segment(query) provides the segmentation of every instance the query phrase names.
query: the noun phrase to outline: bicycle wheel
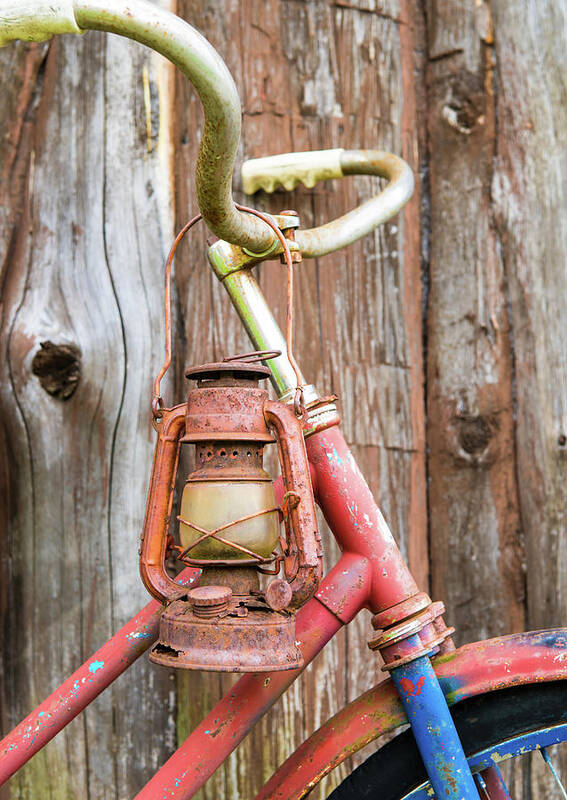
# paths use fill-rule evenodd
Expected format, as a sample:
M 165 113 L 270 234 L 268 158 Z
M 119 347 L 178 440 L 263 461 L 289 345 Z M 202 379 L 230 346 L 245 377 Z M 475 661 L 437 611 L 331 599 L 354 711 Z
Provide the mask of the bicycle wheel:
M 567 741 L 567 680 L 518 687 L 482 695 L 455 705 L 451 711 L 472 771 L 476 773 L 500 761 L 521 756 L 538 749 L 545 753 L 545 747 Z M 408 728 L 371 756 L 355 770 L 328 796 L 328 800 L 393 800 L 431 798 L 425 770 L 411 732 Z M 556 797 L 567 796 L 559 784 Z

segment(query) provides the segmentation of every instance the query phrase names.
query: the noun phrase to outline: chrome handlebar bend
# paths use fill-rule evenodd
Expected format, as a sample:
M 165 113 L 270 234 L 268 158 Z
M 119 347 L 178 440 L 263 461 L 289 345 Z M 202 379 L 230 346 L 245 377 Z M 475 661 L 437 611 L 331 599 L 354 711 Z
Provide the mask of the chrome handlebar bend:
M 230 72 L 217 52 L 199 32 L 179 17 L 144 0 L 0 0 L 0 47 L 14 40 L 42 41 L 56 34 L 101 30 L 125 36 L 148 46 L 168 59 L 184 73 L 199 94 L 204 110 L 205 120 L 196 167 L 197 201 L 206 224 L 221 239 L 257 253 L 267 250 L 274 244 L 274 233 L 260 219 L 237 209 L 232 198 L 232 176 L 241 130 L 241 109 L 239 96 Z M 318 257 L 350 244 L 396 214 L 408 200 L 413 190 L 413 174 L 405 162 L 393 155 L 376 151 L 352 151 L 330 150 L 306 154 L 292 154 L 251 161 L 244 168 L 245 191 L 253 192 L 259 187 L 271 192 L 279 182 L 288 189 L 300 181 L 311 187 L 320 179 L 358 174 L 377 175 L 390 182 L 380 194 L 338 219 L 316 228 L 297 232 L 298 248 L 305 257 Z
M 148 46 L 168 59 L 184 73 L 199 94 L 204 110 L 205 120 L 196 168 L 197 200 L 207 226 L 220 238 L 242 246 L 260 250 L 270 246 L 274 238 L 272 231 L 257 218 L 238 211 L 232 199 L 231 182 L 241 129 L 241 109 L 239 96 L 230 72 L 217 52 L 199 32 L 179 17 L 144 0 L 20 0 L 0 0 L 0 46 L 16 39 L 45 40 L 58 33 L 80 33 L 86 30 L 100 30 L 125 36 Z

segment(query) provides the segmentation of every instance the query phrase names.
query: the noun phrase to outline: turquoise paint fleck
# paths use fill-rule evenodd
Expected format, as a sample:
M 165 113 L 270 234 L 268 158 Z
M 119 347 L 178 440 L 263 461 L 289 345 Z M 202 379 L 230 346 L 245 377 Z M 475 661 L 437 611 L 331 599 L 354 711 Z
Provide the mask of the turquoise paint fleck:
M 105 662 L 101 661 L 95 661 L 89 665 L 89 672 L 94 673 L 103 668 Z
M 339 456 L 337 451 L 336 448 L 333 447 L 333 454 L 338 465 L 342 465 L 343 461 L 343 459 Z

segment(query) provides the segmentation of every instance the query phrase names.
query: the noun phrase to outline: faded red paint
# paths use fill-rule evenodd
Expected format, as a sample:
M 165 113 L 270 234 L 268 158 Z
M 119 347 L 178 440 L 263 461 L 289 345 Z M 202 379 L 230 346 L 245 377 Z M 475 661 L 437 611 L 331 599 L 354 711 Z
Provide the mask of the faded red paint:
M 159 621 L 163 608 L 157 601 L 153 600 L 125 625 L 42 703 L 0 742 L 0 786 L 8 779 L 72 720 L 139 657 L 145 652 L 157 637 Z M 201 571 L 187 567 L 177 580 L 186 584 L 194 583 Z
M 404 692 L 408 695 L 412 697 L 416 697 L 420 694 L 426 679 L 422 676 L 418 680 L 416 686 L 409 678 L 401 678 L 400 683 Z
M 315 474 L 316 499 L 341 549 L 367 559 L 371 570 L 371 584 L 365 605 L 375 613 L 384 611 L 418 593 L 418 588 L 380 511 L 338 427 L 334 426 L 307 437 L 306 445 L 310 463 Z

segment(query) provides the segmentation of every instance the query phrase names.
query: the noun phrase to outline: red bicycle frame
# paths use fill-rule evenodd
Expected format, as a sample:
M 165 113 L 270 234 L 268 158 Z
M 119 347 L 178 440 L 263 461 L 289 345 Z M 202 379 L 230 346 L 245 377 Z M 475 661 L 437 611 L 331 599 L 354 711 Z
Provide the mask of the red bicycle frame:
M 299 644 L 306 666 L 341 627 L 351 621 L 362 608 L 374 609 L 393 605 L 415 593 L 416 587 L 337 425 L 308 437 L 307 442 L 316 498 L 341 547 L 342 555 L 336 566 L 326 575 L 315 597 L 298 612 L 296 626 Z M 0 784 L 7 780 L 141 655 L 155 641 L 161 606 L 153 600 L 0 742 Z M 299 670 L 286 672 L 244 675 L 138 794 L 138 800 L 160 797 L 189 800 L 299 674 Z M 451 703 L 478 693 L 524 683 L 567 678 L 567 630 L 511 636 L 467 646 L 439 658 L 435 666 Z M 407 722 L 397 692 L 389 679 L 354 702 L 322 727 L 291 758 L 264 788 L 258 798 L 301 798 L 333 767 L 381 734 Z M 188 569 L 180 575 L 179 583 L 195 582 L 196 572 Z

